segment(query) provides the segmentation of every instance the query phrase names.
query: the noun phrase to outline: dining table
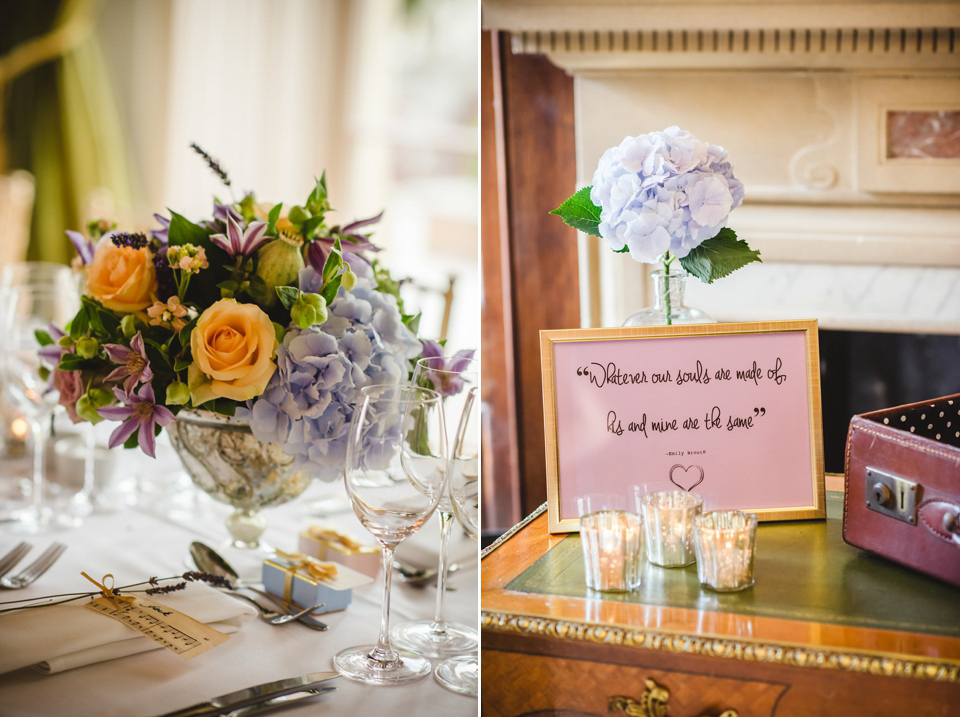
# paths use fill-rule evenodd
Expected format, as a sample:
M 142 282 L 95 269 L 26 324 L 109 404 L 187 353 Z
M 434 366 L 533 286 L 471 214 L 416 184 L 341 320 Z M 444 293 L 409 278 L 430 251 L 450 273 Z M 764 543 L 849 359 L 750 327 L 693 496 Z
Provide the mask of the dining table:
M 4 716 L 143 717 L 163 714 L 254 685 L 313 672 L 334 672 L 333 658 L 341 649 L 377 642 L 383 594 L 383 569 L 374 582 L 354 589 L 348 608 L 318 616 L 329 628 L 325 631 L 313 630 L 297 621 L 277 626 L 251 616 L 222 644 L 188 661 L 162 647 L 49 675 L 27 665 L 0 675 L 0 714 Z M 0 523 L 0 556 L 24 538 L 34 547 L 10 574 L 16 573 L 55 540 L 68 546 L 57 562 L 33 584 L 20 590 L 0 590 L 0 601 L 45 596 L 64 592 L 97 591 L 81 573 L 98 577 L 111 573 L 117 586 L 157 577 L 175 576 L 193 568 L 188 557 L 191 543 L 198 540 L 216 548 L 227 543 L 224 521 L 232 511 L 192 486 L 171 449 L 160 447 L 157 461 L 120 448 L 110 452 L 110 475 L 95 508 L 76 528 L 23 535 L 11 524 Z M 326 714 L 477 715 L 478 699 L 448 690 L 431 675 L 416 683 L 394 686 L 373 686 L 339 677 L 324 683 L 338 689 L 282 708 L 289 717 Z M 377 545 L 350 509 L 342 481 L 327 483 L 314 481 L 300 498 L 262 510 L 268 524 L 263 540 L 281 551 L 297 551 L 299 532 L 319 523 L 368 544 Z M 450 575 L 444 601 L 444 618 L 478 628 L 478 544 L 455 528 L 448 553 L 459 568 Z M 438 589 L 433 581 L 424 586 L 405 583 L 394 570 L 390 609 L 391 624 L 433 617 Z M 421 530 L 402 543 L 397 555 L 422 568 L 436 565 L 439 548 L 439 519 L 433 516 Z M 0 472 L 23 470 L 23 460 L 0 460 Z M 0 612 L 0 647 L 6 615 Z M 162 604 L 164 595 L 152 598 Z

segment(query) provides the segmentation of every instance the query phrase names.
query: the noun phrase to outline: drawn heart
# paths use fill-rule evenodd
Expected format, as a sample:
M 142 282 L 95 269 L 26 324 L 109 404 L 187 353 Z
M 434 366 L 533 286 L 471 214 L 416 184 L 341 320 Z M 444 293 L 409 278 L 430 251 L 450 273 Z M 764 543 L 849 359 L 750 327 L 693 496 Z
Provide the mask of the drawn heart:
M 679 463 L 671 467 L 669 474 L 669 480 L 679 488 L 685 491 L 690 492 L 704 480 L 704 472 L 703 468 L 697 465 L 692 465 L 686 468 Z M 694 470 L 699 471 L 699 478 L 688 487 L 674 479 L 674 473 L 678 470 L 682 471 L 683 475 L 682 480 L 688 484 L 690 481 L 690 472 Z

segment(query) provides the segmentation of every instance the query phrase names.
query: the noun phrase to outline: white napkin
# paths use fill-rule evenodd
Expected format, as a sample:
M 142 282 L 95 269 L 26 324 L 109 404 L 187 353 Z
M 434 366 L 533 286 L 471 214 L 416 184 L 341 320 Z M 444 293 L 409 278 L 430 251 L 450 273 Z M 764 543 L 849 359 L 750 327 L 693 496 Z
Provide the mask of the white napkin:
M 0 614 L 0 674 L 31 665 L 43 674 L 50 674 L 163 647 L 127 625 L 84 606 L 86 598 L 76 602 Z M 175 609 L 226 634 L 234 633 L 256 614 L 255 608 L 203 584 L 189 583 L 184 591 L 154 596 L 152 600 Z M 173 660 L 181 659 L 171 654 Z

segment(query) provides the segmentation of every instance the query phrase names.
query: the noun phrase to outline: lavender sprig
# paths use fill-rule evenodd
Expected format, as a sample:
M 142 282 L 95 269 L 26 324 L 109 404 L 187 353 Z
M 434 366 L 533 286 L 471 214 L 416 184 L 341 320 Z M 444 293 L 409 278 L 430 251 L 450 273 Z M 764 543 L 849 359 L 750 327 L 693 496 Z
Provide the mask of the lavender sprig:
M 150 584 L 151 588 L 130 592 L 142 592 L 149 595 L 163 594 L 186 589 L 186 582 L 204 582 L 216 587 L 232 587 L 227 579 L 222 576 L 194 571 L 189 571 L 184 574 L 162 578 L 152 577 L 144 581 L 113 588 L 112 593 L 119 596 L 123 590 Z M 62 604 L 78 600 L 85 597 L 91 598 L 103 593 L 95 591 L 68 593 L 0 602 L 0 606 L 26 602 L 32 602 L 36 604 L 24 605 L 0 609 L 0 614 L 7 612 Z M 160 586 L 161 582 L 176 580 L 187 581 L 168 586 Z M 65 598 L 54 602 L 40 602 L 54 599 L 55 598 Z
M 222 169 L 218 161 L 211 156 L 195 143 L 191 143 L 190 147 L 206 161 L 210 169 L 218 176 L 225 186 L 229 188 L 231 187 L 231 182 L 225 170 Z

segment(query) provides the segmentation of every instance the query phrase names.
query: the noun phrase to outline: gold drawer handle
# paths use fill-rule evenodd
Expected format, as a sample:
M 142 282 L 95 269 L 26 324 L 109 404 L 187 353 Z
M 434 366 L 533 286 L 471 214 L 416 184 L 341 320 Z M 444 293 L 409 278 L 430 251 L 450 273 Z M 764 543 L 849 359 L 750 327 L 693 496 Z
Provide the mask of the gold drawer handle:
M 610 697 L 608 703 L 608 711 L 613 712 L 620 710 L 630 717 L 667 717 L 667 703 L 671 695 L 667 688 L 657 684 L 654 680 L 647 678 L 645 682 L 646 688 L 642 694 L 639 702 L 630 697 L 619 695 Z M 737 710 L 729 709 L 722 712 L 718 717 L 738 717 Z M 700 717 L 707 717 L 705 714 Z

